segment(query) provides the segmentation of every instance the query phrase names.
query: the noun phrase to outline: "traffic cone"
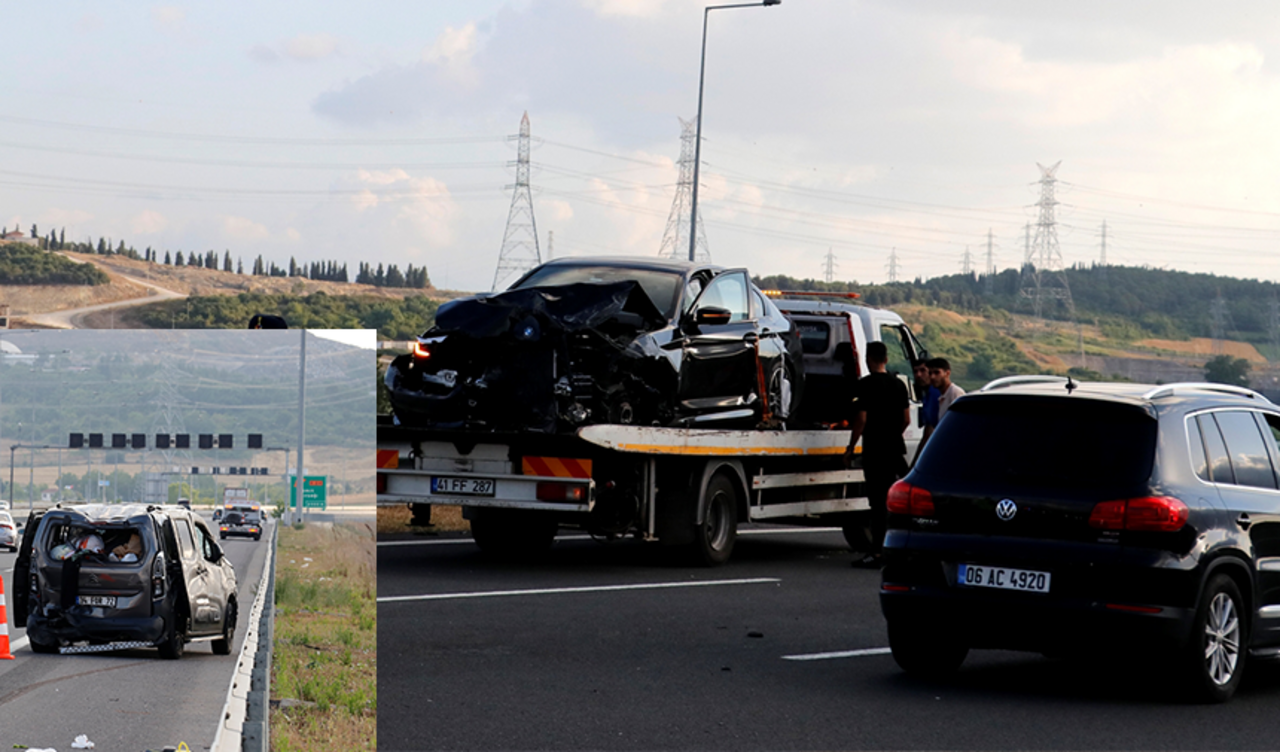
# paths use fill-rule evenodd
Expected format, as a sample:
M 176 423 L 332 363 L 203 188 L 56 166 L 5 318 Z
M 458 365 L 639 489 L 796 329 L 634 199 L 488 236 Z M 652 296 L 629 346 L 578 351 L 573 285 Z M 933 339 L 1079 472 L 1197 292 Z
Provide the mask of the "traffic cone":
M 0 659 L 6 659 L 13 660 L 14 658 L 10 651 L 8 628 L 8 620 L 3 580 L 0 576 Z

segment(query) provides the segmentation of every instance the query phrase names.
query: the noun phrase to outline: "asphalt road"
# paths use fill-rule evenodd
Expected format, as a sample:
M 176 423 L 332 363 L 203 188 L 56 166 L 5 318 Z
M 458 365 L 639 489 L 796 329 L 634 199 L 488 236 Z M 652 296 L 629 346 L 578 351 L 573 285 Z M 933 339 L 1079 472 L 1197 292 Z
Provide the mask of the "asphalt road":
M 14 650 L 15 660 L 0 660 L 0 749 L 8 750 L 17 745 L 68 750 L 78 734 L 84 734 L 95 743 L 97 752 L 159 750 L 186 742 L 192 751 L 210 749 L 246 628 L 241 618 L 231 656 L 214 656 L 208 642 L 189 644 L 183 658 L 177 661 L 162 660 L 153 648 L 84 655 L 37 655 L 24 645 Z M 266 540 L 230 539 L 221 542 L 236 571 L 242 614 L 248 614 L 269 548 Z M 0 552 L 0 571 L 8 594 L 12 587 L 12 570 L 15 554 Z M 24 643 L 25 630 L 16 629 L 9 613 L 10 642 Z
M 690 569 L 667 563 L 637 542 L 603 545 L 587 540 L 559 540 L 545 561 L 524 565 L 489 562 L 469 541 L 430 536 L 379 543 L 379 750 L 532 749 L 670 750 L 945 749 L 1103 750 L 1280 749 L 1280 667 L 1255 665 L 1236 699 L 1224 706 L 1183 705 L 1143 668 L 1109 660 L 1050 660 L 1037 655 L 990 651 L 973 652 L 955 679 L 938 683 L 909 678 L 892 662 L 877 601 L 878 572 L 850 569 L 851 556 L 838 532 L 788 531 L 742 535 L 730 564 L 717 569 Z

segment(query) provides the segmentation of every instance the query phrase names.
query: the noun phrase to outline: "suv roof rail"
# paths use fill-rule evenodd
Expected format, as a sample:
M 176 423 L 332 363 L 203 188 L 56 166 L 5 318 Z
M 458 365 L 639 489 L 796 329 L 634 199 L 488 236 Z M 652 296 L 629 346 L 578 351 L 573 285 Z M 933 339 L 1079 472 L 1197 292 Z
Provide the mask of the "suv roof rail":
M 978 391 L 984 392 L 1016 385 L 1043 383 L 1055 383 L 1066 384 L 1072 381 L 1067 377 L 1048 375 L 1015 375 L 996 379 L 982 386 Z
M 1203 382 L 1181 382 L 1159 386 L 1142 395 L 1144 399 L 1154 399 L 1192 392 L 1213 392 L 1255 399 L 1270 404 L 1270 400 L 1258 392 L 1248 388 L 1227 384 Z

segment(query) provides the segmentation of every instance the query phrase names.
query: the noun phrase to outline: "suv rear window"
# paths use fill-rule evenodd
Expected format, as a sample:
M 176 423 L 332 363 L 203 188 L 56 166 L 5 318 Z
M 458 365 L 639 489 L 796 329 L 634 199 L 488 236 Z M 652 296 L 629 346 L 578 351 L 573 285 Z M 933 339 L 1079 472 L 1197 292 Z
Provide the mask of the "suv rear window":
M 977 396 L 958 400 L 934 433 L 916 468 L 922 476 L 976 485 L 1047 485 L 1062 489 L 1098 491 L 1125 490 L 1150 479 L 1156 446 L 1157 420 L 1141 408 L 1101 401 L 1011 396 L 992 398 Z

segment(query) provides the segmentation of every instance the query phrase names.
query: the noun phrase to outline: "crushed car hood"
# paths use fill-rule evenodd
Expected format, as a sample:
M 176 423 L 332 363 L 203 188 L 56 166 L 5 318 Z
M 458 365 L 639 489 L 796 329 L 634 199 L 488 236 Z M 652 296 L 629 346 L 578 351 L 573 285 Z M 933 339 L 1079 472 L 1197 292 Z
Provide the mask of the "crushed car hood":
M 584 283 L 510 290 L 500 294 L 452 301 L 438 309 L 435 326 L 421 337 L 432 354 L 425 360 L 402 355 L 389 366 L 385 380 L 394 410 L 402 423 L 463 427 L 548 431 L 635 414 L 637 398 L 656 412 L 658 397 L 653 385 L 661 384 L 662 395 L 674 392 L 674 373 L 668 364 L 662 371 L 663 356 L 647 334 L 668 324 L 637 281 L 600 284 Z
M 662 326 L 666 321 L 637 282 L 626 281 L 606 284 L 577 283 L 569 285 L 510 290 L 496 295 L 451 301 L 441 306 L 437 312 L 435 329 L 443 332 L 461 332 L 475 338 L 496 337 L 511 332 L 514 325 L 531 316 L 569 332 L 598 327 L 622 319 L 642 332 Z

